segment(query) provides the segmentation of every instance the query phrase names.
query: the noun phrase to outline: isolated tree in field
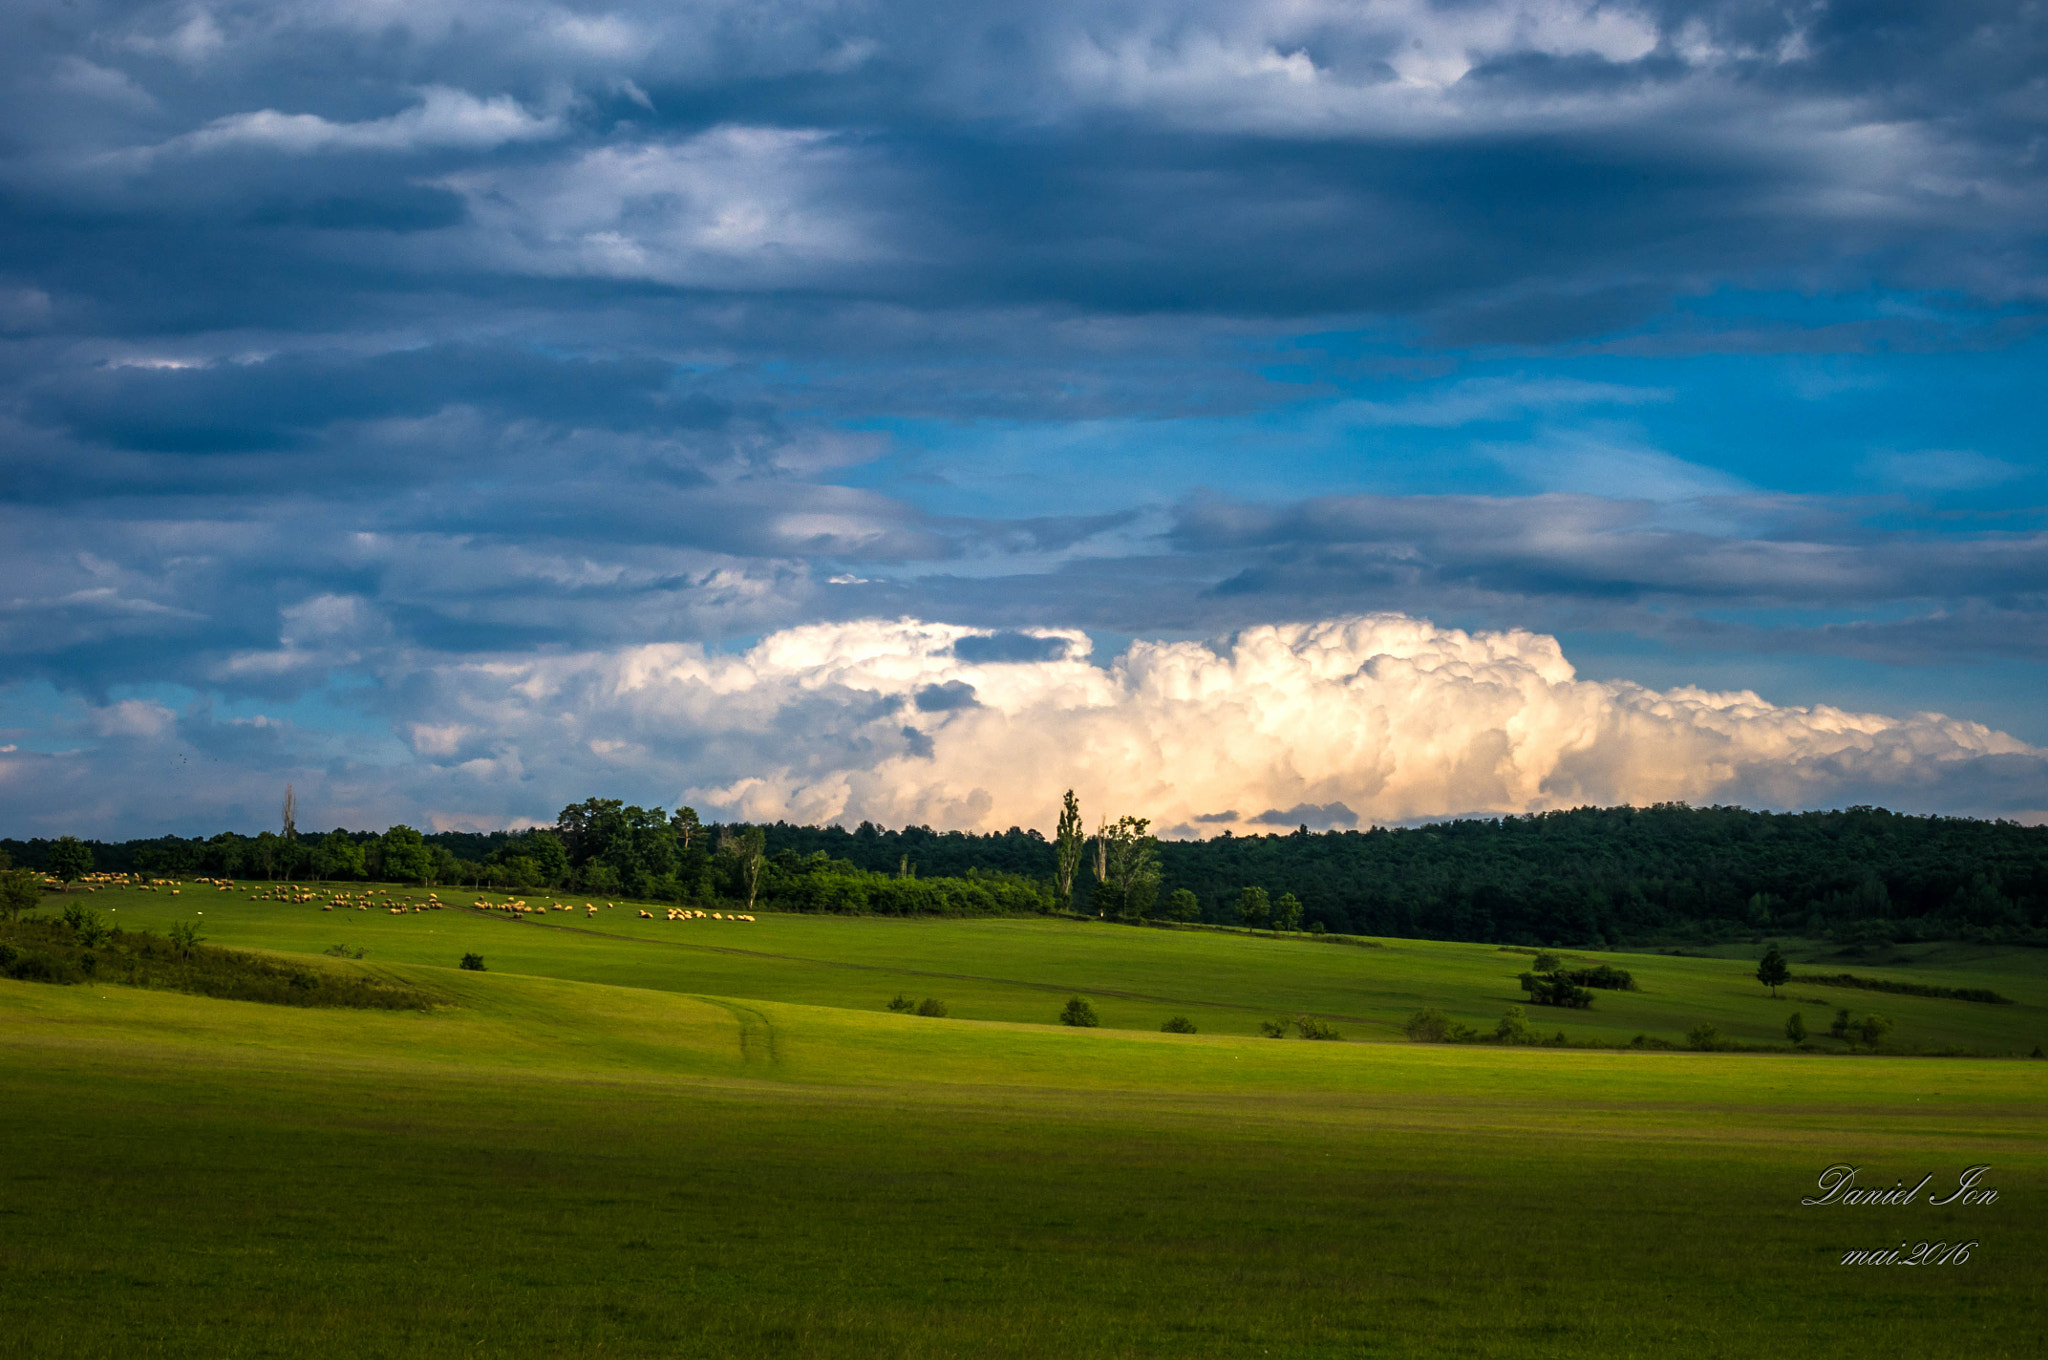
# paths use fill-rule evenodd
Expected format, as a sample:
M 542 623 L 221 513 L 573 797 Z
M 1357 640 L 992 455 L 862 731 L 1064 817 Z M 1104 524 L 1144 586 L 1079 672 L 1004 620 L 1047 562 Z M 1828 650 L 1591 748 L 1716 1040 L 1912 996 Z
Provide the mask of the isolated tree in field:
M 1771 995 L 1776 998 L 1778 988 L 1790 979 L 1790 970 L 1785 959 L 1776 946 L 1772 946 L 1763 957 L 1756 972 L 1757 979 L 1771 989 Z
M 1874 1048 L 1892 1028 L 1892 1022 L 1886 1017 L 1874 1013 L 1866 1016 L 1855 1028 L 1855 1032 L 1864 1044 Z
M 1303 907 L 1299 900 L 1291 893 L 1284 893 L 1274 905 L 1274 923 L 1276 929 L 1290 931 L 1298 930 L 1302 919 Z
M 471 971 L 485 971 L 485 964 L 481 955 L 471 952 L 463 955 L 459 965 L 461 969 Z
M 43 875 L 33 870 L 21 869 L 0 872 L 0 910 L 6 913 L 10 921 L 18 921 L 22 911 L 34 911 L 39 906 L 42 892 Z
M 60 838 L 51 850 L 48 862 L 50 874 L 68 886 L 92 870 L 93 856 L 90 848 L 74 836 L 67 835 Z
M 1805 1042 L 1808 1036 L 1808 1031 L 1801 1013 L 1795 1012 L 1787 1020 L 1784 1031 L 1789 1041 L 1795 1044 L 1800 1044 Z
M 1188 889 L 1177 889 L 1170 895 L 1167 914 L 1170 919 L 1182 922 L 1193 922 L 1199 920 L 1200 914 L 1199 900 L 1194 892 Z
M 1271 914 L 1271 903 L 1266 890 L 1259 886 L 1248 886 L 1241 890 L 1238 901 L 1239 916 L 1245 925 L 1255 928 L 1265 925 Z
M 1099 1027 L 1099 1019 L 1092 1005 L 1083 998 L 1077 996 L 1070 999 L 1061 1012 L 1060 1019 L 1063 1024 L 1074 1027 Z
M 1064 794 L 1055 836 L 1055 887 L 1057 908 L 1064 911 L 1071 908 L 1073 884 L 1084 852 L 1085 842 L 1082 820 L 1075 791 L 1069 788 Z

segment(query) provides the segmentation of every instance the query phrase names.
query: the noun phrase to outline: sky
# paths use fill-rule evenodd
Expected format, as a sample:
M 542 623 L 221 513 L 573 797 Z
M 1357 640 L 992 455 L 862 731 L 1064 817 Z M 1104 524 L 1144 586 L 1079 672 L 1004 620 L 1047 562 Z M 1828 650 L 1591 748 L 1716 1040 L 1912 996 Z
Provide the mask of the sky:
M 288 781 L 306 827 L 518 828 L 592 795 L 743 818 L 1050 830 L 1060 789 L 1183 837 L 1675 799 L 1786 808 L 1850 805 L 2048 821 L 2048 240 L 2048 10 L 2014 3 L 1586 3 L 1582 0 L 604 3 L 297 0 L 260 4 L 1 0 L 12 39 L 0 47 L 0 835 L 186 836 L 273 826 Z

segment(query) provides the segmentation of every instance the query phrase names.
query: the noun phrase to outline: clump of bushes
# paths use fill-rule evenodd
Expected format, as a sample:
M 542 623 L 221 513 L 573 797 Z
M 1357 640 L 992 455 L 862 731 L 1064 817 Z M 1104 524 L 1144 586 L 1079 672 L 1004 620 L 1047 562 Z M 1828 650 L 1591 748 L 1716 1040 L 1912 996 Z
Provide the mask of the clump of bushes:
M 1417 1011 L 1404 1025 L 1403 1029 L 1411 1041 L 1440 1043 L 1469 1042 L 1478 1038 L 1477 1031 L 1452 1019 L 1439 1009 L 1430 1007 Z
M 0 942 L 0 975 L 17 980 L 58 984 L 70 984 L 83 981 L 83 973 L 67 960 L 45 951 L 21 948 L 11 943 Z
M 917 1004 L 905 994 L 900 993 L 887 1004 L 888 1011 L 899 1013 L 908 1013 L 914 1011 Z
M 1331 1025 L 1315 1016 L 1298 1016 L 1294 1021 L 1295 1029 L 1301 1039 L 1319 1041 L 1337 1041 L 1342 1039 L 1341 1033 Z
M 1593 999 L 1592 990 L 1571 980 L 1573 975 L 1562 972 L 1539 973 L 1525 972 L 1519 975 L 1520 986 L 1528 993 L 1532 1004 L 1584 1009 L 1591 1006 Z
M 1536 1036 L 1527 1023 L 1525 1013 L 1520 1006 L 1511 1006 L 1504 1013 L 1493 1034 L 1493 1039 L 1499 1043 L 1511 1045 L 1523 1045 L 1536 1043 Z
M 1099 1019 L 1092 1005 L 1084 998 L 1075 995 L 1066 1003 L 1060 1015 L 1061 1023 L 1074 1027 L 1099 1027 Z
M 462 970 L 473 971 L 486 971 L 482 956 L 470 951 L 462 956 L 459 966 Z
M 1437 1008 L 1430 1007 L 1417 1011 L 1401 1027 L 1411 1041 L 1434 1043 L 1487 1043 L 1515 1045 L 1569 1046 L 1569 1040 L 1561 1029 L 1549 1038 L 1542 1037 L 1529 1025 L 1525 1011 L 1519 1006 L 1510 1006 L 1491 1032 L 1482 1032 L 1453 1019 Z
M 931 997 L 927 997 L 919 1002 L 915 1013 L 920 1016 L 943 1018 L 949 1014 L 949 1007 L 944 1001 Z
M 1892 1022 L 1886 1017 L 1874 1013 L 1866 1015 L 1861 1021 L 1852 1021 L 1848 1008 L 1839 1008 L 1830 1029 L 1832 1036 L 1853 1045 L 1860 1043 L 1875 1049 L 1892 1027 Z
M 1184 1034 L 1193 1034 L 1198 1032 L 1197 1027 L 1193 1021 L 1186 1017 L 1176 1015 L 1165 1021 L 1161 1027 L 1161 1032 Z
M 1288 1028 L 1288 1021 L 1283 1018 L 1261 1021 L 1259 1029 L 1262 1036 L 1277 1039 L 1285 1038 Z

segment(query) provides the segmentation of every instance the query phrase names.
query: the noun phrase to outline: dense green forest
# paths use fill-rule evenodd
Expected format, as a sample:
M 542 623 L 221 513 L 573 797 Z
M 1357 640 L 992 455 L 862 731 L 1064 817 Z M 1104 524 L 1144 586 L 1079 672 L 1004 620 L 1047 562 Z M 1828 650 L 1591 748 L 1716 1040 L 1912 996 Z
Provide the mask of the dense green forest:
M 1941 937 L 2048 943 L 2048 828 L 1960 818 L 1907 816 L 1873 808 L 1787 814 L 1665 805 L 1575 810 L 1389 829 L 1149 842 L 1137 854 L 1142 891 L 1098 885 L 1088 856 L 1072 887 L 1071 909 L 1092 914 L 1114 899 L 1120 911 L 1240 925 L 1241 904 L 1291 897 L 1304 929 L 1339 933 L 1585 947 L 1683 937 L 1785 934 L 1879 943 Z M 1034 829 L 980 835 L 927 828 L 700 825 L 695 816 L 593 799 L 565 810 L 556 828 L 525 832 L 424 834 L 402 827 L 383 833 L 161 839 L 89 845 L 99 870 L 272 877 L 377 878 L 749 903 L 787 910 L 966 914 L 1055 909 L 1055 844 Z M 46 868 L 54 841 L 0 841 L 17 864 Z

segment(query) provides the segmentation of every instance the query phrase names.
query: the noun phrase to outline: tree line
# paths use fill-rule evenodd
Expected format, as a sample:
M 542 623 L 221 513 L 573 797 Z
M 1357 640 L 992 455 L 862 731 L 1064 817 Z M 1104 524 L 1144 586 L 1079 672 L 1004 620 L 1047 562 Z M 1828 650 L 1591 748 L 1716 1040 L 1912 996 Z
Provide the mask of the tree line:
M 101 870 L 275 878 L 375 879 L 692 901 L 746 902 L 781 909 L 899 914 L 1045 911 L 1347 934 L 1587 947 L 1690 936 L 1804 935 L 1871 944 L 1944 937 L 2048 944 L 2048 828 L 1966 818 L 1909 816 L 1869 807 L 1789 814 L 1679 805 L 1595 808 L 1356 831 L 1159 840 L 1144 817 L 1101 818 L 1089 832 L 1070 793 L 1051 838 L 1033 828 L 981 833 L 902 828 L 705 823 L 688 807 L 668 811 L 594 798 L 566 807 L 553 826 L 523 831 L 424 833 L 402 825 L 383 832 L 271 833 L 88 844 Z M 0 841 L 16 863 L 45 871 L 58 841 Z

